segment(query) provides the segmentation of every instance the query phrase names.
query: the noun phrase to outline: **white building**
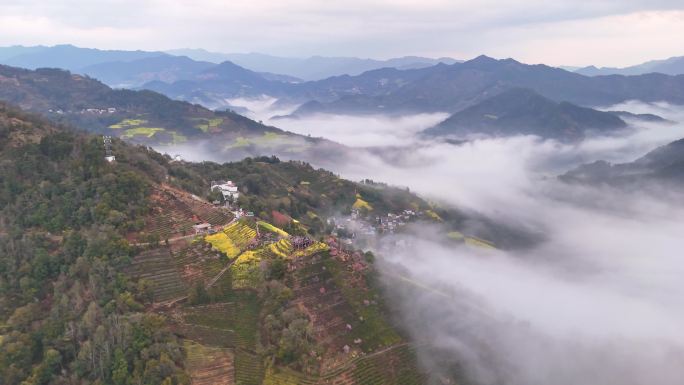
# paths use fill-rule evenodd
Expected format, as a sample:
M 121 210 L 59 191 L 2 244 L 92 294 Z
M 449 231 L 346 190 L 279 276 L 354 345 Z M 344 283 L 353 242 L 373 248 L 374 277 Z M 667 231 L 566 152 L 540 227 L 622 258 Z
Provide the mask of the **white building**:
M 212 230 L 212 228 L 211 224 L 207 223 L 201 223 L 193 226 L 194 231 L 195 229 L 195 234 L 204 234 Z
M 232 197 L 232 201 L 234 202 L 238 199 L 239 195 L 238 188 L 236 184 L 231 181 L 211 181 L 211 191 L 216 191 L 216 190 L 220 191 L 223 196 L 225 200 L 229 200 L 229 197 Z

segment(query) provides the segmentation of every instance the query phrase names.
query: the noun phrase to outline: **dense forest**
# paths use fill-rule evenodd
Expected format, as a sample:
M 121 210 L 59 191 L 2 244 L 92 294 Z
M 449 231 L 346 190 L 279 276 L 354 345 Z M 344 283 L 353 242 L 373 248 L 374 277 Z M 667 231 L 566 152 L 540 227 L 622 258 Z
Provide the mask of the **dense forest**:
M 139 226 L 139 220 L 149 208 L 146 196 L 151 184 L 159 181 L 159 166 L 150 154 L 127 146 L 118 146 L 121 161 L 113 168 L 103 158 L 101 141 L 97 138 L 54 127 L 39 118 L 25 115 L 2 104 L 0 111 L 0 256 L 0 374 L 3 384 L 181 384 L 189 382 L 181 366 L 182 353 L 176 337 L 163 327 L 163 319 L 156 315 L 140 312 L 150 296 L 144 282 L 133 282 L 120 273 L 120 267 L 128 262 L 136 251 L 123 238 L 124 233 Z

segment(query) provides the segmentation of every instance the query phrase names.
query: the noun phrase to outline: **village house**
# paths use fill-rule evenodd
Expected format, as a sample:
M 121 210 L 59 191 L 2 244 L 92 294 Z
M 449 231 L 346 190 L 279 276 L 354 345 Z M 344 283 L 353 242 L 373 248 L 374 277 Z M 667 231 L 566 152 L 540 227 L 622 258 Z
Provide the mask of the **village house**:
M 195 229 L 195 234 L 205 234 L 209 232 L 212 228 L 211 224 L 207 223 L 201 223 L 193 226 L 194 231 Z
M 232 200 L 234 203 L 238 199 L 239 195 L 238 188 L 236 184 L 231 181 L 211 181 L 211 191 L 219 191 L 222 195 L 225 200 L 228 201 Z

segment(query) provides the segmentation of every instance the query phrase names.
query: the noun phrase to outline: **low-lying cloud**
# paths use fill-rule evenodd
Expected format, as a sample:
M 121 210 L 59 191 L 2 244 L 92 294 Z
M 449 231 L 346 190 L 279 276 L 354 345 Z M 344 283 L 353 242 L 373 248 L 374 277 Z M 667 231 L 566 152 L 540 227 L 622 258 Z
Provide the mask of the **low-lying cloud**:
M 684 209 L 681 194 L 671 191 L 626 191 L 611 187 L 573 186 L 559 182 L 555 176 L 581 163 L 604 159 L 614 162 L 630 162 L 658 146 L 684 137 L 684 125 L 634 122 L 631 130 L 612 137 L 592 137 L 578 144 L 564 144 L 528 136 L 480 140 L 459 145 L 409 140 L 411 130 L 402 128 L 392 139 L 392 120 L 373 118 L 385 124 L 381 132 L 387 143 L 402 143 L 405 151 L 366 150 L 336 171 L 352 179 L 370 178 L 404 186 L 447 205 L 475 210 L 505 224 L 524 226 L 544 234 L 544 242 L 523 251 L 485 252 L 434 241 L 434 232 L 418 229 L 408 236 L 412 247 L 381 251 L 388 266 L 401 265 L 410 279 L 447 292 L 447 297 L 422 289 L 406 290 L 389 278 L 391 292 L 396 294 L 403 321 L 417 341 L 428 342 L 421 360 L 438 374 L 445 366 L 460 364 L 468 378 L 478 384 L 679 384 L 684 375 L 684 283 L 680 278 L 684 273 Z M 675 121 L 683 115 L 673 106 L 630 103 L 612 108 L 642 113 L 653 112 Z M 358 117 L 349 120 L 348 126 L 360 126 Z M 334 123 L 343 127 L 343 119 L 339 116 Z
M 318 114 L 310 117 L 300 118 L 269 120 L 269 123 L 295 133 L 323 137 L 349 146 L 358 147 L 389 146 L 406 146 L 414 143 L 416 134 L 425 129 L 434 126 L 448 117 L 447 113 L 430 113 L 396 117 L 388 117 L 375 115 L 367 116 L 350 116 L 323 114 Z
M 603 159 L 615 162 L 630 162 L 659 146 L 684 137 L 684 125 L 633 122 L 630 130 L 611 137 L 591 137 L 578 144 L 565 144 L 529 136 L 477 140 L 459 145 L 418 139 L 415 134 L 439 116 L 417 116 L 403 118 L 320 116 L 291 122 L 288 129 L 317 136 L 326 136 L 356 147 L 350 161 L 324 165 L 352 180 L 368 178 L 402 186 L 447 206 L 477 211 L 500 223 L 522 227 L 543 234 L 544 241 L 525 250 L 485 251 L 439 241 L 438 230 L 422 227 L 401 235 L 410 246 L 394 250 L 390 241 L 378 250 L 383 257 L 379 263 L 404 326 L 418 343 L 421 362 L 437 376 L 456 366 L 475 384 L 541 385 L 546 384 L 679 384 L 684 376 L 684 261 L 684 212 L 683 193 L 654 185 L 649 191 L 627 190 L 606 186 L 581 186 L 561 183 L 556 176 L 582 163 Z M 629 103 L 609 108 L 641 113 L 652 112 L 681 123 L 681 109 L 663 104 L 651 105 Z M 397 268 L 419 285 L 412 286 L 394 278 Z

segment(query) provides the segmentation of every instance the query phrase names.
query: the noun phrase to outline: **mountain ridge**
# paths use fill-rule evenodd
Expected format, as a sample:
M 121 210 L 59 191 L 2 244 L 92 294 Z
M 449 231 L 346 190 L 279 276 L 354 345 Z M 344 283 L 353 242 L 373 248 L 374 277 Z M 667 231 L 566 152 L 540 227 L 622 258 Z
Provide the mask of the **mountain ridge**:
M 629 187 L 638 186 L 646 188 L 654 188 L 659 183 L 666 183 L 680 187 L 684 186 L 684 139 L 680 139 L 654 149 L 643 156 L 631 162 L 614 164 L 601 160 L 579 166 L 558 177 L 565 182 L 595 185 L 606 184 L 621 187 Z
M 483 55 L 474 59 L 458 64 L 431 67 L 429 71 L 422 77 L 386 94 L 370 96 L 363 95 L 355 96 L 351 95 L 337 101 L 325 103 L 324 111 L 342 114 L 376 113 L 384 111 L 398 113 L 435 112 L 456 112 L 510 88 L 529 88 L 546 97 L 556 101 L 565 101 L 584 106 L 601 106 L 615 104 L 628 100 L 641 100 L 646 102 L 665 101 L 676 104 L 684 104 L 684 75 L 672 76 L 660 74 L 651 74 L 626 77 L 617 75 L 590 77 L 541 64 L 533 65 L 524 64 L 512 59 L 497 60 Z
M 650 73 L 660 73 L 670 75 L 679 75 L 684 74 L 684 56 L 676 56 L 666 59 L 649 61 L 639 64 L 631 66 L 619 68 L 615 67 L 603 67 L 589 66 L 576 69 L 575 72 L 588 76 L 609 75 L 638 75 Z
M 318 144 L 325 144 L 329 150 L 343 146 L 321 139 L 312 138 L 284 131 L 275 127 L 264 125 L 230 111 L 213 111 L 201 106 L 171 99 L 154 91 L 114 90 L 97 80 L 58 69 L 39 69 L 34 71 L 0 65 L 0 99 L 35 113 L 39 113 L 58 123 L 68 123 L 88 131 L 121 137 L 134 142 L 147 145 L 173 144 L 177 145 L 196 140 L 220 143 L 224 150 L 232 154 L 232 159 L 251 155 L 296 154 L 306 158 L 308 152 L 317 151 Z
M 535 135 L 548 139 L 555 139 L 572 141 L 582 139 L 588 131 L 610 132 L 627 127 L 626 123 L 617 116 L 610 113 L 577 106 L 567 102 L 555 102 L 529 89 L 521 88 L 512 88 L 454 114 L 436 126 L 426 129 L 423 133 L 431 137 L 444 136 L 456 136 L 462 139 L 470 135 L 510 136 L 515 135 Z

